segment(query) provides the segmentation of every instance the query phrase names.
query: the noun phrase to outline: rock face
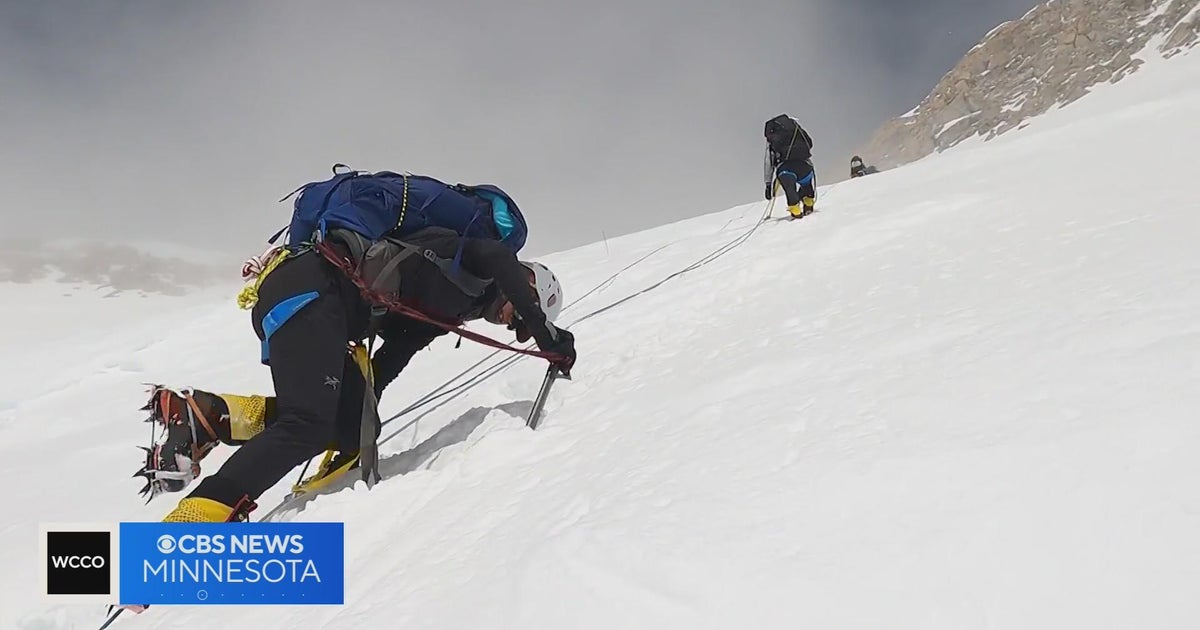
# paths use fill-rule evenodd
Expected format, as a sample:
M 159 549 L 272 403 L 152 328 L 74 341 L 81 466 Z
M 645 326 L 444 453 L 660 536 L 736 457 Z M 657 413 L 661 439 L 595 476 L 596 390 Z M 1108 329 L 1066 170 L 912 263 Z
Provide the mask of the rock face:
M 1168 58 L 1200 42 L 1200 0 L 1050 0 L 1027 13 L 1023 18 L 998 26 L 965 56 L 915 109 L 886 123 L 877 130 L 866 146 L 856 152 L 867 162 L 886 169 L 947 149 L 975 135 L 987 140 L 1019 126 L 1023 121 L 1086 95 L 1091 87 L 1104 82 L 1114 83 L 1136 71 L 1144 62 L 1142 54 L 1160 54 Z

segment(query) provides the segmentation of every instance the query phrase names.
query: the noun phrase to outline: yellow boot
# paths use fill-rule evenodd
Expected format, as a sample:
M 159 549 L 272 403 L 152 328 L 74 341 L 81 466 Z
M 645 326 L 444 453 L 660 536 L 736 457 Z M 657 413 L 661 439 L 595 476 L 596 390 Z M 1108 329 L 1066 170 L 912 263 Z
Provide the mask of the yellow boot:
M 146 421 L 160 425 L 165 433 L 160 443 L 157 437 L 149 447 L 143 447 L 146 458 L 142 468 L 134 475 L 146 478 L 146 484 L 139 493 L 151 499 L 161 493 L 183 491 L 200 473 L 200 462 L 219 444 L 240 445 L 262 432 L 265 428 L 267 400 L 264 396 L 244 396 L 229 394 L 217 394 L 201 390 L 187 389 L 176 390 L 160 385 L 152 385 L 150 399 L 142 409 L 151 412 Z
M 175 390 L 161 385 L 154 385 L 150 400 L 142 409 L 152 412 L 149 420 L 165 426 L 180 425 L 188 429 L 188 433 L 195 436 L 192 444 L 187 445 L 205 453 L 219 443 L 239 445 L 262 432 L 265 427 L 267 398 L 259 395 L 218 394 L 202 390 L 190 389 Z
M 317 473 L 293 485 L 291 495 L 296 496 L 320 490 L 327 486 L 347 472 L 357 467 L 359 463 L 359 457 L 357 453 L 344 453 L 332 450 L 327 450 L 319 467 Z
M 219 394 L 218 396 L 225 402 L 228 413 L 228 428 L 231 440 L 236 443 L 246 441 L 262 432 L 265 427 L 266 405 L 266 397 L 258 395 L 245 396 L 232 394 Z
M 241 522 L 249 520 L 249 513 L 258 508 L 255 503 L 239 484 L 218 475 L 206 477 L 191 494 L 180 501 L 175 509 L 164 518 L 162 522 L 184 522 L 191 523 L 214 522 Z
M 220 500 L 195 495 L 184 498 L 162 521 L 164 522 L 200 523 L 205 522 L 243 522 L 249 520 L 249 513 L 257 508 L 256 504 L 245 495 L 234 501 L 232 506 Z M 229 489 L 229 484 L 210 477 L 198 490 L 207 494 L 215 492 L 219 496 L 235 496 Z
M 217 501 L 210 499 L 194 497 L 189 497 L 181 500 L 177 507 L 164 518 L 162 522 L 182 522 L 187 523 L 210 522 L 227 522 L 232 520 L 233 508 Z
M 812 197 L 804 197 L 802 200 L 803 206 L 803 210 L 801 216 L 806 216 L 814 211 L 815 207 L 815 199 Z
M 793 218 L 800 218 L 802 215 L 802 208 L 798 205 L 792 205 L 787 208 L 789 212 Z

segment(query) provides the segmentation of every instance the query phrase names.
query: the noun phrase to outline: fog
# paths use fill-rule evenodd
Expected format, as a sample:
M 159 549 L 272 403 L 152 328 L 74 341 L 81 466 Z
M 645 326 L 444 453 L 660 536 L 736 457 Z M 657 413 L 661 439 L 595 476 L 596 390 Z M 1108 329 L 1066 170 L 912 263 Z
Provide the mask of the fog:
M 820 184 L 846 178 L 850 154 L 883 120 L 912 108 L 972 45 L 999 22 L 1021 17 L 1033 0 L 742 0 L 717 3 L 658 0 L 463 2 L 262 2 L 7 2 L 0 11 L 0 195 L 5 239 L 82 238 L 256 254 L 267 236 L 288 220 L 290 205 L 275 202 L 302 183 L 326 177 L 335 161 L 363 170 L 407 170 L 454 182 L 499 184 L 514 196 L 532 225 L 528 253 L 555 251 L 762 198 L 762 123 L 782 111 L 798 117 L 813 136 Z

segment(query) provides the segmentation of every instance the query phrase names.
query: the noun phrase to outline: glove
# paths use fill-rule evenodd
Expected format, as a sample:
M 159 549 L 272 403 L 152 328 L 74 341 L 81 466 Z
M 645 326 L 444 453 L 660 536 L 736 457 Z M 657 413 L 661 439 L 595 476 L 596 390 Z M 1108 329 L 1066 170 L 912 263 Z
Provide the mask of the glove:
M 769 182 L 765 187 L 765 199 L 769 201 L 773 196 L 772 186 Z
M 574 336 L 567 330 L 555 327 L 555 331 L 557 334 L 557 340 L 552 342 L 548 342 L 546 346 L 539 348 L 543 351 L 561 356 L 562 358 L 552 363 L 565 374 L 569 376 L 570 371 L 574 364 L 576 359 L 576 352 L 574 346 Z

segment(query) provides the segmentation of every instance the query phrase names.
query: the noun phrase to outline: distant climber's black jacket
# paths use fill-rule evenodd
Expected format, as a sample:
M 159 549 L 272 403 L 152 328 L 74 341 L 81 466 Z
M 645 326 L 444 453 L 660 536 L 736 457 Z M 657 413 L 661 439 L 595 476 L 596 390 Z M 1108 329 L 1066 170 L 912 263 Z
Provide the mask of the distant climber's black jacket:
M 765 122 L 764 133 L 771 156 L 771 166 L 778 166 L 784 162 L 803 161 L 809 160 L 812 156 L 813 140 L 794 118 L 782 114 Z

